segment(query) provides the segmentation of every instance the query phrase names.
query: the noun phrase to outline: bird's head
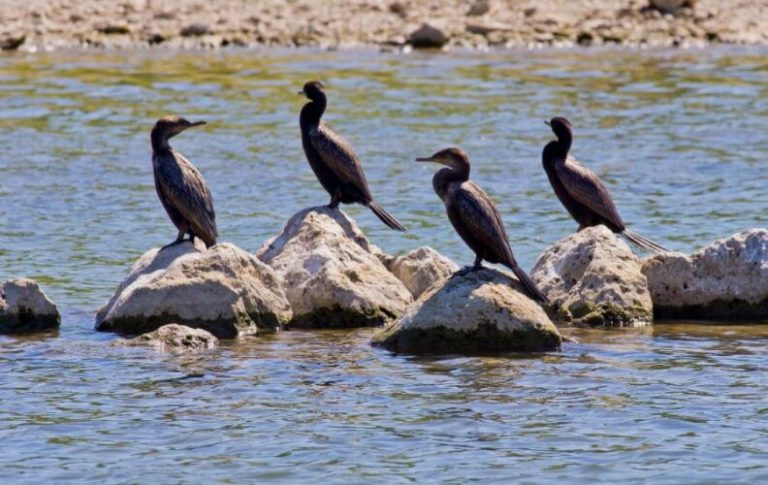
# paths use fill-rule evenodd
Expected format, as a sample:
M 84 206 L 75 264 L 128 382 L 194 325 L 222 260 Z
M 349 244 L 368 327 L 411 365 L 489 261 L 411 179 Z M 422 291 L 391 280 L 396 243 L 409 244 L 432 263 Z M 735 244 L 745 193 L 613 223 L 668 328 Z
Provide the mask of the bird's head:
M 416 162 L 430 162 L 442 164 L 455 170 L 461 170 L 469 165 L 469 159 L 467 154 L 459 148 L 453 147 L 449 147 L 441 150 L 429 157 L 424 157 L 416 158 Z
M 567 140 L 570 141 L 572 137 L 572 131 L 570 122 L 566 118 L 562 117 L 554 117 L 549 121 L 544 123 L 550 126 L 552 130 L 558 139 L 563 141 Z
M 309 100 L 314 100 L 325 94 L 324 93 L 324 85 L 319 81 L 309 81 L 304 85 L 302 90 L 298 94 L 306 96 Z
M 206 121 L 199 121 L 191 122 L 184 118 L 176 115 L 165 115 L 156 122 L 153 132 L 160 134 L 166 139 L 169 139 L 187 129 L 196 126 L 205 125 Z

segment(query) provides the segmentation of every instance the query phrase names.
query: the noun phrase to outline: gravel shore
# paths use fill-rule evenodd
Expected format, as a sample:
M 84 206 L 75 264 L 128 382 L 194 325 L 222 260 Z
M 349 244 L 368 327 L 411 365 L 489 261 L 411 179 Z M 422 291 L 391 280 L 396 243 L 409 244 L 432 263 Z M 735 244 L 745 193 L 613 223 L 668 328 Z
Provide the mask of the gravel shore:
M 407 49 L 415 47 L 484 49 L 490 47 L 521 47 L 619 44 L 630 46 L 686 46 L 713 43 L 746 44 L 768 44 L 768 0 L 352 0 L 255 0 L 4 0 L 0 5 L 0 49 L 30 51 L 78 47 L 99 48 L 134 48 L 156 46 L 187 49 L 235 46 L 317 46 L 325 48 L 377 47 L 383 49 Z

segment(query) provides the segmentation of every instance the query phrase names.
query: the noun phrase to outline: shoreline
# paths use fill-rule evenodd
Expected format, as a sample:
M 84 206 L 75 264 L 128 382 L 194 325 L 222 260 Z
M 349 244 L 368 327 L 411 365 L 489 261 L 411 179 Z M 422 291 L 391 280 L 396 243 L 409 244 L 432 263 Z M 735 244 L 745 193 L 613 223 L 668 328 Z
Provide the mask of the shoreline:
M 102 0 L 75 1 L 71 0 L 10 0 L 0 5 L 0 51 L 44 52 L 78 48 L 101 49 L 137 49 L 158 47 L 187 50 L 239 47 L 248 48 L 279 47 L 283 48 L 316 47 L 323 49 L 375 49 L 385 51 L 407 51 L 411 49 L 468 50 L 585 46 L 660 47 L 703 47 L 711 45 L 768 45 L 768 0 L 735 0 L 724 5 L 716 0 L 586 0 L 582 2 L 563 0 L 461 0 L 361 0 L 354 2 L 330 0 L 321 5 L 305 0 L 248 2 L 244 0 L 221 0 L 215 3 L 198 0 L 125 0 L 118 2 Z M 681 4 L 677 8 L 665 10 L 650 4 Z

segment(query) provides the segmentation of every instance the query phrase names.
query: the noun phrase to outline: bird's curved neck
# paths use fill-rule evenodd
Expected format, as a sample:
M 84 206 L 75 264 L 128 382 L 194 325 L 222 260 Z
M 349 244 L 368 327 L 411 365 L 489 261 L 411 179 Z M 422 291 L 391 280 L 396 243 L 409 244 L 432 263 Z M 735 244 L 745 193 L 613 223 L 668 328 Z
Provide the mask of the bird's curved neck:
M 172 149 L 169 143 L 168 138 L 166 134 L 155 129 L 153 129 L 151 133 L 151 140 L 152 148 L 154 153 L 160 153 L 170 151 Z
M 324 94 L 320 93 L 316 98 L 305 104 L 301 111 L 300 118 L 300 123 L 302 127 L 310 127 L 317 126 L 326 108 L 327 101 Z
M 572 142 L 572 135 L 569 133 L 563 133 L 558 139 L 555 143 L 557 147 L 557 155 L 561 155 L 564 160 L 566 158 L 570 150 Z
M 448 167 L 440 169 L 433 177 L 433 187 L 435 191 L 441 199 L 445 200 L 445 196 L 448 190 L 448 186 L 453 183 L 461 183 L 467 181 L 469 177 L 470 168 L 468 164 L 462 167 L 456 168 L 450 168 Z

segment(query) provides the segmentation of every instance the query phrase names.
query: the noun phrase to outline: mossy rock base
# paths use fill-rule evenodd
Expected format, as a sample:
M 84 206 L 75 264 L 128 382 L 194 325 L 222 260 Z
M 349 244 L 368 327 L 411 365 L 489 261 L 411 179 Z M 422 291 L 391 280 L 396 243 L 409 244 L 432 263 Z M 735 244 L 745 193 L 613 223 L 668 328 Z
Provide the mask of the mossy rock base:
M 751 321 L 768 320 L 768 297 L 757 303 L 751 303 L 740 299 L 728 300 L 715 300 L 706 304 L 698 305 L 670 306 L 658 305 L 654 306 L 654 316 L 659 319 L 685 319 L 715 321 Z
M 585 302 L 578 302 L 567 308 L 563 307 L 556 310 L 556 320 L 567 323 L 576 327 L 643 327 L 652 325 L 653 314 L 640 305 L 633 307 L 623 307 L 607 304 L 596 304 Z
M 60 326 L 61 320 L 59 315 L 37 315 L 28 311 L 21 309 L 18 314 L 6 314 L 0 315 L 0 334 L 7 334 L 28 333 L 35 332 L 58 329 Z
M 256 334 L 261 331 L 277 331 L 280 326 L 275 314 L 255 315 L 244 315 L 235 319 L 207 320 L 192 320 L 180 318 L 174 315 L 164 314 L 147 317 L 128 317 L 103 321 L 98 323 L 96 327 L 97 331 L 107 331 L 119 333 L 123 335 L 138 335 L 152 332 L 165 325 L 174 323 L 193 328 L 198 328 L 208 331 L 216 337 L 222 339 L 227 339 Z
M 371 344 L 397 353 L 418 354 L 459 354 L 466 355 L 508 352 L 538 352 L 559 350 L 563 340 L 559 333 L 545 329 L 534 331 L 513 330 L 509 331 L 501 331 L 493 324 L 480 324 L 472 331 L 456 330 L 444 326 L 428 328 L 403 328 L 396 323 L 383 329 L 373 337 Z
M 396 316 L 382 309 L 377 309 L 373 311 L 367 312 L 354 311 L 336 306 L 332 308 L 320 308 L 316 309 L 310 313 L 295 316 L 286 327 L 291 328 L 314 329 L 350 328 L 371 327 L 380 326 L 393 320 Z

